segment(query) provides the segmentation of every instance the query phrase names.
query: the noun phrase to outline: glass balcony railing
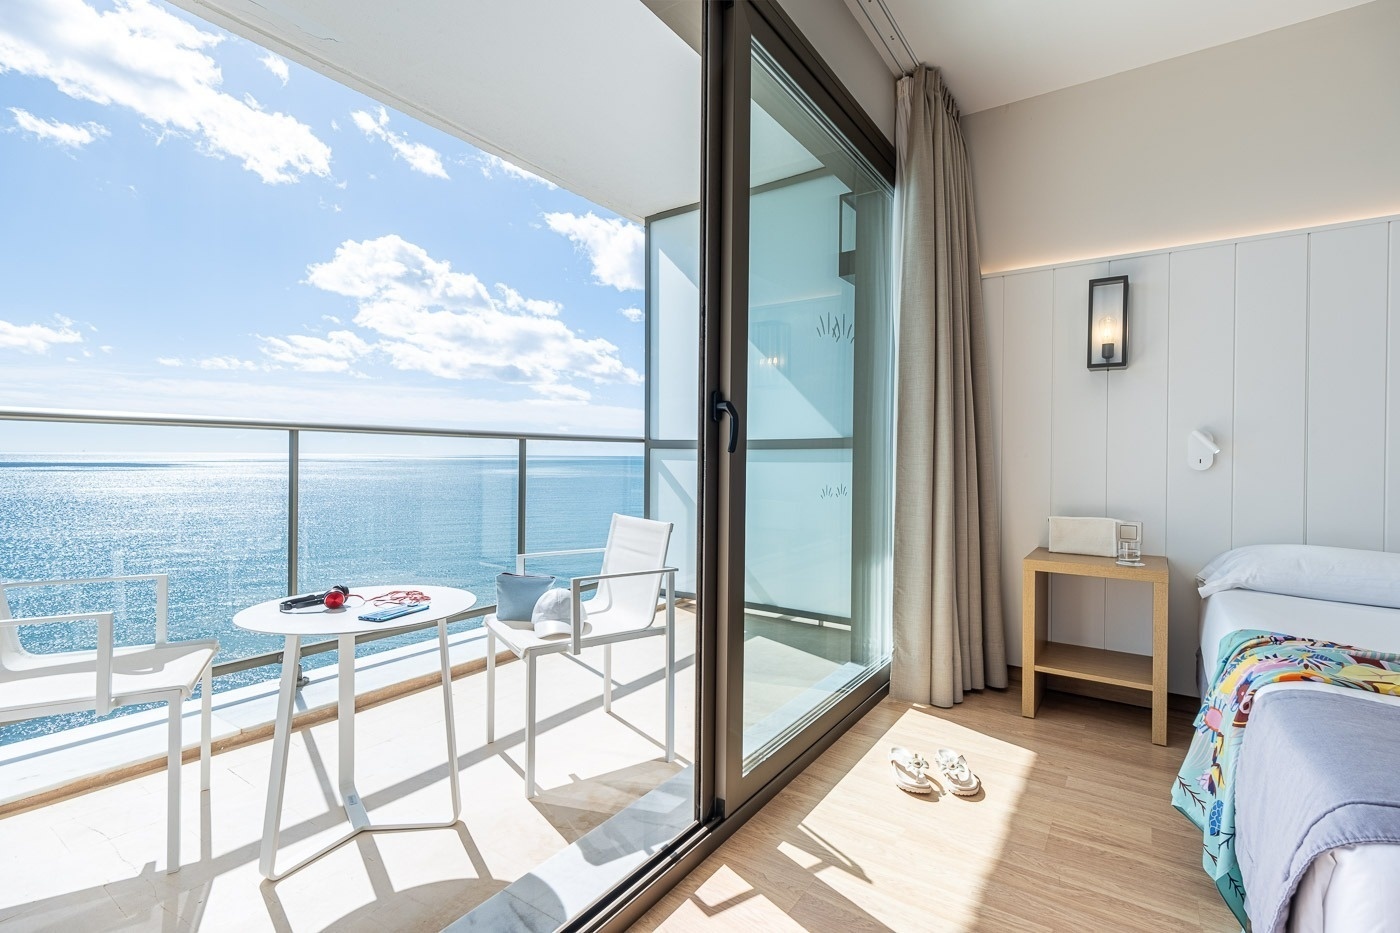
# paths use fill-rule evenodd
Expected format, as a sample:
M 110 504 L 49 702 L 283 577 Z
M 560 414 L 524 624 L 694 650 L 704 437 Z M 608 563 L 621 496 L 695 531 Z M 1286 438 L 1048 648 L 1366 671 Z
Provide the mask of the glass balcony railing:
M 644 441 L 638 437 L 558 435 L 11 410 L 0 410 L 0 580 L 31 580 L 151 573 L 168 573 L 170 638 L 219 638 L 215 692 L 275 678 L 280 674 L 280 639 L 234 628 L 233 614 L 247 606 L 292 592 L 322 591 L 335 584 L 426 583 L 459 586 L 478 594 L 478 605 L 451 626 L 454 631 L 476 628 L 493 608 L 495 574 L 514 569 L 516 552 L 600 547 L 613 512 L 644 515 L 646 498 Z M 111 609 L 119 644 L 150 640 L 155 598 L 150 586 L 107 584 L 80 588 L 12 591 L 10 610 L 16 616 Z M 92 627 L 22 627 L 21 642 L 34 652 L 90 647 Z M 0 726 L 0 744 L 89 722 L 91 713 Z M 362 638 L 361 653 L 407 644 L 430 634 L 420 629 Z M 530 569 L 564 577 L 598 571 L 596 555 Z M 303 649 L 304 668 L 331 663 L 333 640 Z M 55 445 L 57 425 L 64 425 L 63 438 L 80 437 L 84 453 L 42 453 Z

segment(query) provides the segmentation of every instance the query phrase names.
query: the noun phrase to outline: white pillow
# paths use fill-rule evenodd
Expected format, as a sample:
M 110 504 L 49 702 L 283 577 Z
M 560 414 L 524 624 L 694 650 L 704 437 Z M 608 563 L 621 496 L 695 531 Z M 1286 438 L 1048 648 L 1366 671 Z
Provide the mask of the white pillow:
M 1254 545 L 1234 549 L 1217 557 L 1197 574 L 1200 596 L 1205 597 L 1229 589 L 1244 589 L 1314 599 L 1395 608 L 1400 608 L 1400 553 L 1304 545 Z
M 551 588 L 539 597 L 534 607 L 531 620 L 537 637 L 544 638 L 568 636 L 572 634 L 572 596 L 570 590 L 561 588 Z M 579 609 L 582 634 L 588 634 L 591 628 L 587 621 L 587 612 L 585 604 L 581 603 Z

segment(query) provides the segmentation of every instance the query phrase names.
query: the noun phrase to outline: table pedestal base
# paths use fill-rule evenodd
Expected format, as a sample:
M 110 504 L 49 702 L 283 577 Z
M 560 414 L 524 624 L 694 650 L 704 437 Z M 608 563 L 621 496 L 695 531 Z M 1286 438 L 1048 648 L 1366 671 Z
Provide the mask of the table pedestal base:
M 437 623 L 442 670 L 443 697 L 452 809 L 451 819 L 441 822 L 395 824 L 374 824 L 370 819 L 355 785 L 354 727 L 355 695 L 354 686 L 355 636 L 337 635 L 339 659 L 339 691 L 337 716 L 339 732 L 339 790 L 342 806 L 351 828 L 349 833 L 280 873 L 275 868 L 301 648 L 300 636 L 286 635 L 277 715 L 274 730 L 272 762 L 259 866 L 261 874 L 269 880 L 275 881 L 288 876 L 366 832 L 393 832 L 450 828 L 458 823 L 461 811 L 460 789 L 446 624 L 445 618 Z

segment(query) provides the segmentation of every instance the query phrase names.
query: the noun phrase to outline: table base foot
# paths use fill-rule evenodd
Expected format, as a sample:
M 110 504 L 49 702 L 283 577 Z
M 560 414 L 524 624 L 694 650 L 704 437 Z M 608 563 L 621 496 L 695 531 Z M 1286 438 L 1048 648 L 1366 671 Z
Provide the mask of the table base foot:
M 364 833 L 418 831 L 427 830 L 450 829 L 461 824 L 460 818 L 455 818 L 450 821 L 440 822 L 393 824 L 372 824 L 354 825 L 348 833 L 319 850 L 305 857 L 286 870 L 279 872 L 275 869 L 275 857 L 264 877 L 269 882 L 277 882 L 299 871 L 313 862 L 338 849 Z M 364 812 L 361 807 L 360 814 Z

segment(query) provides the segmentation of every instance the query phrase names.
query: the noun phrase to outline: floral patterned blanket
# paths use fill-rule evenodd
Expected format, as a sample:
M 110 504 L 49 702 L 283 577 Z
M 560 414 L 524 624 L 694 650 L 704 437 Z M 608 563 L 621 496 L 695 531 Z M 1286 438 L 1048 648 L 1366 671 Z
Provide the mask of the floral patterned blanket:
M 1257 689 L 1269 684 L 1293 681 L 1310 681 L 1400 696 L 1400 656 L 1258 630 L 1241 630 L 1228 634 L 1222 641 L 1211 688 L 1194 723 L 1196 734 L 1172 789 L 1173 805 L 1203 832 L 1202 865 L 1243 927 L 1247 925 L 1245 890 L 1235 853 L 1235 811 L 1234 784 L 1238 754 Z

